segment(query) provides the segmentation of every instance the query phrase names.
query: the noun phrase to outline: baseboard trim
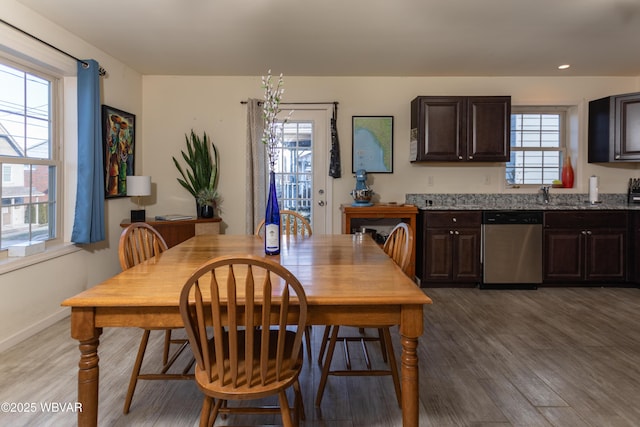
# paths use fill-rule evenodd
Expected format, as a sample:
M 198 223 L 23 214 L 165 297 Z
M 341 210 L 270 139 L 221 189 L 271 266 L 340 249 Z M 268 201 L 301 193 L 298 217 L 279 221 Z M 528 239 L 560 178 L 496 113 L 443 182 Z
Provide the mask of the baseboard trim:
M 70 316 L 70 307 L 64 307 L 56 312 L 18 332 L 0 342 L 0 353 L 18 344 L 59 321 Z

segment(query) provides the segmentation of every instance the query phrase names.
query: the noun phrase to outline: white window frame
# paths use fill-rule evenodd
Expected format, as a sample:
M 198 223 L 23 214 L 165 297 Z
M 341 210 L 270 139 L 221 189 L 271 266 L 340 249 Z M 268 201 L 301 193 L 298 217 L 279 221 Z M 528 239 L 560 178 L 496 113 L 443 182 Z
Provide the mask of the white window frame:
M 45 246 L 61 243 L 61 213 L 62 193 L 58 190 L 62 181 L 62 165 L 59 138 L 59 118 L 62 112 L 59 101 L 60 96 L 61 76 L 34 68 L 28 65 L 17 63 L 1 56 L 0 62 L 6 66 L 48 81 L 50 85 L 49 108 L 49 134 L 50 142 L 48 158 L 30 157 L 17 157 L 9 156 L 0 158 L 2 164 L 23 164 L 25 171 L 34 166 L 55 167 L 55 175 L 49 177 L 48 191 L 50 191 L 49 200 L 54 202 L 41 205 L 35 210 L 44 208 L 48 209 L 48 236 L 45 240 Z M 20 209 L 30 209 L 36 202 L 31 200 L 25 205 L 21 205 Z M 8 249 L 3 240 L 0 256 L 5 257 Z M 31 225 L 27 228 L 29 233 L 33 232 Z
M 46 248 L 44 253 L 23 257 L 15 257 L 7 258 L 7 251 L 0 251 L 0 275 L 41 263 L 60 256 L 81 250 L 81 248 L 70 242 L 71 232 L 73 225 L 73 213 L 76 201 L 75 194 L 77 183 L 77 147 L 78 143 L 77 132 L 77 63 L 64 54 L 7 26 L 0 26 L 0 57 L 20 65 L 32 68 L 46 74 L 59 77 L 58 97 L 55 101 L 58 112 L 55 122 L 56 126 L 57 148 L 62 166 L 59 171 L 58 192 L 58 239 L 46 242 Z
M 540 151 L 545 152 L 555 152 L 559 153 L 559 159 L 557 179 L 561 179 L 561 172 L 563 160 L 568 151 L 569 137 L 569 119 L 570 107 L 562 106 L 513 106 L 510 114 L 557 114 L 560 116 L 559 133 L 560 142 L 558 147 L 514 147 L 513 145 L 510 147 L 512 154 L 515 152 Z M 505 184 L 507 188 L 538 188 L 542 185 L 551 185 L 551 182 L 524 183 L 510 183 L 507 178 L 508 162 L 505 166 Z M 514 131 L 512 128 L 512 135 Z
M 37 75 L 55 79 L 56 83 L 51 95 L 50 108 L 58 113 L 52 113 L 52 156 L 55 156 L 56 168 L 55 185 L 50 187 L 50 191 L 56 191 L 55 220 L 55 237 L 45 241 L 45 253 L 23 257 L 8 257 L 8 249 L 0 249 L 0 275 L 18 269 L 42 262 L 61 255 L 80 250 L 70 242 L 67 229 L 72 223 L 72 219 L 63 217 L 65 211 L 75 204 L 75 198 L 69 199 L 64 195 L 71 194 L 64 189 L 69 185 L 75 185 L 77 169 L 77 164 L 65 165 L 64 158 L 76 153 L 77 135 L 75 131 L 75 121 L 67 123 L 64 119 L 65 112 L 69 113 L 71 118 L 75 116 L 76 108 L 75 100 L 76 90 L 75 63 L 69 64 L 68 58 L 52 58 L 48 49 L 43 52 L 41 45 L 34 48 L 31 44 L 18 43 L 17 46 L 25 50 L 19 55 L 5 46 L 0 45 L 0 60 L 4 64 L 31 72 Z M 67 147 L 63 149 L 63 135 L 66 135 Z M 9 45 L 13 41 L 10 34 L 6 41 Z M 38 60 L 41 56 L 42 61 Z

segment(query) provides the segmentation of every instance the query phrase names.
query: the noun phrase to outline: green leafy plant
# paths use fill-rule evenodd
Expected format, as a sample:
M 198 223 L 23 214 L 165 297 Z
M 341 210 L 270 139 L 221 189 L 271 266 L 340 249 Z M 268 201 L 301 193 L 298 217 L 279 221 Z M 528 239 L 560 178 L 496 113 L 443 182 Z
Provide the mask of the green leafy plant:
M 219 172 L 219 160 L 217 148 L 210 140 L 205 131 L 201 139 L 192 129 L 190 135 L 185 135 L 187 151 L 181 151 L 182 157 L 188 167 L 184 169 L 175 157 L 173 157 L 174 164 L 183 178 L 177 178 L 178 182 L 188 191 L 191 193 L 198 203 L 205 197 L 212 197 L 211 202 L 217 198 L 217 188 Z
M 196 199 L 198 205 L 203 206 L 214 206 L 216 201 L 218 197 L 217 191 L 209 188 L 200 190 L 197 194 Z

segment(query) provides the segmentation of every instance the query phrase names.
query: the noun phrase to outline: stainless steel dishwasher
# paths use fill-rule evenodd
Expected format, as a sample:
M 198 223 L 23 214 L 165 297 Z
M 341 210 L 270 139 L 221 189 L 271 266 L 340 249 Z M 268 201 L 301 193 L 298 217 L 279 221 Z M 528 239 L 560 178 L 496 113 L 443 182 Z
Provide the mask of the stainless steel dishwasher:
M 483 281 L 481 287 L 486 288 L 531 288 L 536 289 L 542 280 L 542 238 L 543 216 L 541 211 L 513 211 L 483 211 L 482 247 L 483 267 Z

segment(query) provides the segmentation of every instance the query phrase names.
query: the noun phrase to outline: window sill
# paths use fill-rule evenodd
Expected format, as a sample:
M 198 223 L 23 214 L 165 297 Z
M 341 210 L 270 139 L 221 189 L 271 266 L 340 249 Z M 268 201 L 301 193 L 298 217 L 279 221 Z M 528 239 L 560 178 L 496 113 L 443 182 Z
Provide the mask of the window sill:
M 82 250 L 73 243 L 65 243 L 63 244 L 47 248 L 44 252 L 24 257 L 7 257 L 0 259 L 0 275 L 24 268 L 52 259 Z

